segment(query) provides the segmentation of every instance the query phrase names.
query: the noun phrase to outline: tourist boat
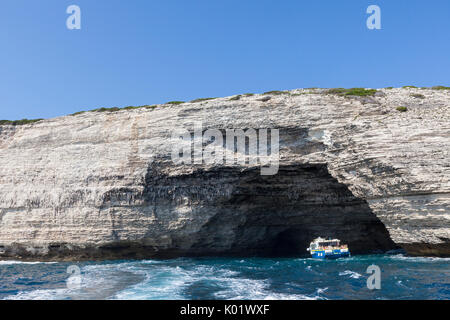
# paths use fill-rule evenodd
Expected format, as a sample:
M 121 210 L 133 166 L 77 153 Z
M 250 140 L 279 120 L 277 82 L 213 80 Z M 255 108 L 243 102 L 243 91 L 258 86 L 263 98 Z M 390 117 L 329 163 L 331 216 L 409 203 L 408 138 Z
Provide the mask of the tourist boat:
M 311 253 L 312 258 L 327 259 L 335 259 L 343 257 L 350 257 L 350 252 L 347 245 L 341 245 L 340 240 L 336 239 L 325 239 L 319 237 L 314 240 L 310 243 L 310 247 L 306 249 Z

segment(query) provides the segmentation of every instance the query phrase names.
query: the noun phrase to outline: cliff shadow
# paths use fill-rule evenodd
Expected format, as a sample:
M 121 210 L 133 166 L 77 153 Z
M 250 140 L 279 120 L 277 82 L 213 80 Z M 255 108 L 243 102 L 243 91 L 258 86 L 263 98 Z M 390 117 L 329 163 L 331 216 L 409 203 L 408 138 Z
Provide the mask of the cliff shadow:
M 371 210 L 366 201 L 354 196 L 346 186 L 340 183 L 329 173 L 325 164 L 291 165 L 280 166 L 278 174 L 271 176 L 261 176 L 259 168 L 245 169 L 226 167 L 204 170 L 200 168 L 189 175 L 163 178 L 165 185 L 177 185 L 176 190 L 171 194 L 175 202 L 178 197 L 192 197 L 193 201 L 191 206 L 201 208 L 200 212 L 213 213 L 211 218 L 196 232 L 187 239 L 174 237 L 174 252 L 180 255 L 197 256 L 266 256 L 270 257 L 287 256 L 303 256 L 307 254 L 306 248 L 315 237 L 325 237 L 338 238 L 344 243 L 348 244 L 352 253 L 368 253 L 383 252 L 397 248 L 384 225 Z M 187 249 L 186 242 L 192 243 Z M 195 194 L 191 193 L 195 186 Z

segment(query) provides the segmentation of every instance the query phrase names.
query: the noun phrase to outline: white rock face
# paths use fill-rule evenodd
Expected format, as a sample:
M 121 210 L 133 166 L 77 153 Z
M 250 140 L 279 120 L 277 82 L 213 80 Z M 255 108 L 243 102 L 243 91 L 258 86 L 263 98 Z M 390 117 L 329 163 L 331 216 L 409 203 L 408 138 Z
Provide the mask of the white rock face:
M 213 254 L 302 254 L 313 236 L 339 236 L 357 251 L 387 250 L 400 246 L 412 254 L 450 256 L 450 92 L 445 90 L 417 89 L 381 89 L 372 97 L 339 96 L 320 89 L 298 89 L 286 94 L 261 95 L 220 98 L 208 101 L 111 112 L 92 112 L 46 120 L 23 126 L 0 125 L 0 257 L 31 259 L 131 258 Z M 174 164 L 171 159 L 174 131 L 181 128 L 191 130 L 196 122 L 203 123 L 203 129 L 256 129 L 267 128 L 280 130 L 280 170 L 276 176 L 260 176 L 259 165 L 240 165 Z M 396 106 L 407 106 L 408 112 L 397 112 Z M 411 94 L 422 94 L 425 98 L 415 98 Z

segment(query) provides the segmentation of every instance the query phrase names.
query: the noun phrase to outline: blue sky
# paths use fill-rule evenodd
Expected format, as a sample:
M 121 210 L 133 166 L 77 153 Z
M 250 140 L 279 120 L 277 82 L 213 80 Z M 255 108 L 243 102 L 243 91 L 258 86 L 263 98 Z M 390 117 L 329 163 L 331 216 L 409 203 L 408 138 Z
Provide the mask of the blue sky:
M 94 108 L 162 103 L 167 101 L 231 95 L 240 93 L 308 87 L 377 87 L 412 85 L 425 86 L 450 85 L 450 0 L 397 0 L 393 1 L 337 0 L 308 1 L 296 0 L 228 0 L 224 1 L 208 0 L 127 0 L 2 0 L 0 7 L 0 119 L 48 118 Z M 73 3 L 80 6 L 82 14 L 82 30 L 68 30 L 66 26 L 66 8 Z M 366 26 L 366 9 L 371 3 L 381 7 L 382 30 L 368 30 Z

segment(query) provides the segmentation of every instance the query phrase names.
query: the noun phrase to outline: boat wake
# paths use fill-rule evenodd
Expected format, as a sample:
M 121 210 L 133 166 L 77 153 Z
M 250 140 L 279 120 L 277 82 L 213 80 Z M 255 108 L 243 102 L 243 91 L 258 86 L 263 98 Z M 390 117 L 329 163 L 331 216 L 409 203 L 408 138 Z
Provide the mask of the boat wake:
M 165 299 L 178 300 L 214 299 L 303 300 L 340 299 L 450 299 L 448 259 L 422 258 L 413 258 L 402 256 L 376 255 L 374 256 L 355 256 L 348 258 L 335 260 L 290 258 L 270 259 L 259 258 L 235 259 L 218 258 L 126 261 L 110 262 L 84 262 L 77 265 L 81 270 L 79 286 L 67 286 L 68 275 L 67 270 L 73 263 L 58 263 L 22 262 L 14 261 L 0 262 L 0 271 L 2 278 L 0 289 L 0 299 L 40 299 L 51 300 L 78 299 L 121 299 L 152 300 Z M 366 283 L 367 276 L 366 272 L 367 266 L 377 264 L 383 272 L 382 290 L 368 290 Z

